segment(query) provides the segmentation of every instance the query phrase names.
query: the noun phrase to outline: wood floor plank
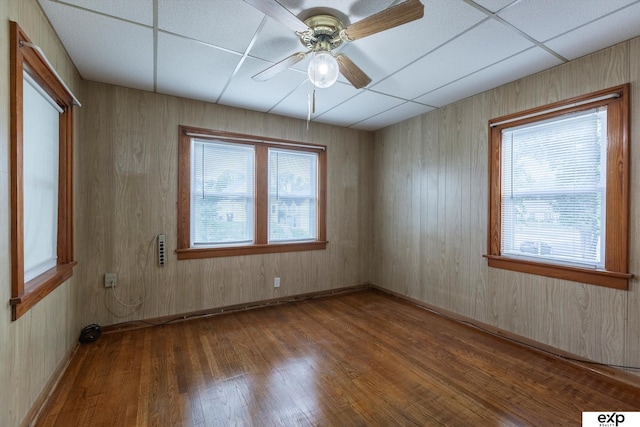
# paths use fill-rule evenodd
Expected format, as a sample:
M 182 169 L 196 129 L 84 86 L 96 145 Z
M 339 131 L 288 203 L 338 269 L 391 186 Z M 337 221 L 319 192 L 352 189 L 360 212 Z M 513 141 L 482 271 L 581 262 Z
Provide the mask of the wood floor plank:
M 208 426 L 237 425 L 260 426 L 313 426 L 416 425 L 443 426 L 496 425 L 513 426 L 580 425 L 582 411 L 640 411 L 640 389 L 619 383 L 567 362 L 426 311 L 410 303 L 375 290 L 363 291 L 220 315 L 163 326 L 105 334 L 93 344 L 81 346 L 39 418 L 38 426 Z

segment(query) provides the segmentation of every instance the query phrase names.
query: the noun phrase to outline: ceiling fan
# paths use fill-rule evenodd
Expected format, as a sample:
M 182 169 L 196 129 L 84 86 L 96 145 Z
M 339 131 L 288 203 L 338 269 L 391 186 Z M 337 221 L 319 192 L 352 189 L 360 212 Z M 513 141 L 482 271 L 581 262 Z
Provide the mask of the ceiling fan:
M 275 0 L 243 0 L 294 31 L 299 36 L 302 44 L 309 49 L 304 52 L 298 52 L 271 66 L 252 77 L 255 81 L 265 81 L 304 59 L 311 53 L 312 59 L 308 68 L 309 79 L 317 87 L 323 88 L 331 86 L 337 79 L 339 73 L 343 75 L 357 90 L 371 83 L 371 78 L 343 53 L 334 54 L 332 51 L 343 44 L 411 22 L 424 17 L 424 7 L 420 0 L 407 0 L 345 27 L 339 19 L 329 14 L 322 14 L 309 17 L 304 22 Z

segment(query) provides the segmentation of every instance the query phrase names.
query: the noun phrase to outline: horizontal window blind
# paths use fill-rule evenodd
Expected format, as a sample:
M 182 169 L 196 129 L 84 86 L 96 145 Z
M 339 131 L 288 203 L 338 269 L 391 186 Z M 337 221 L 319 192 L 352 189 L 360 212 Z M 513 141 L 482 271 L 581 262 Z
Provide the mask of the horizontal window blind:
M 191 190 L 191 247 L 201 247 L 252 243 L 254 239 L 254 183 L 255 155 L 254 146 L 192 139 Z
M 533 258 L 558 263 L 603 269 L 604 255 L 606 164 L 606 107 L 605 107 L 502 130 L 502 255 Z
M 268 225 L 270 242 L 316 240 L 317 159 L 317 154 L 299 151 L 269 148 L 269 218 Z

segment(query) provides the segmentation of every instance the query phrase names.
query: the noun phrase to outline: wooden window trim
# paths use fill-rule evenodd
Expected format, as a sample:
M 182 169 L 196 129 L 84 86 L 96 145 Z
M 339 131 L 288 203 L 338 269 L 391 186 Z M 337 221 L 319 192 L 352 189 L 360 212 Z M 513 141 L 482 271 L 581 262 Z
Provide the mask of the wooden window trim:
M 326 196 L 327 166 L 326 146 L 220 131 L 184 126 L 179 126 L 178 167 L 178 225 L 177 256 L 178 260 L 276 253 L 317 250 L 326 250 Z M 190 134 L 196 134 L 222 141 L 252 145 L 256 148 L 255 195 L 255 243 L 250 245 L 203 248 L 190 248 L 191 216 L 190 206 L 191 190 L 191 138 Z M 283 142 L 286 149 L 318 153 L 317 231 L 316 241 L 282 243 L 268 243 L 268 219 L 267 202 L 268 148 L 283 148 Z M 296 148 L 297 144 L 305 148 Z
M 489 188 L 488 225 L 487 258 L 489 267 L 498 268 L 624 290 L 628 290 L 628 281 L 633 275 L 628 273 L 629 163 L 630 128 L 629 123 L 629 107 L 630 85 L 626 84 L 490 120 L 489 125 Z M 502 196 L 501 181 L 501 161 L 502 129 L 508 128 L 560 116 L 566 114 L 590 109 L 607 105 L 607 157 L 605 267 L 603 270 L 598 270 L 524 260 L 501 255 L 501 200 Z M 616 95 L 619 97 L 584 103 L 591 99 L 601 98 L 609 95 Z M 560 111 L 544 112 L 560 108 Z
M 29 39 L 16 22 L 10 22 L 10 130 L 11 212 L 11 267 L 12 271 L 10 304 L 12 308 L 12 320 L 16 320 L 50 293 L 71 277 L 76 263 L 73 258 L 73 97 L 64 87 L 42 57 L 34 49 L 21 46 L 21 42 L 30 43 Z M 60 114 L 59 129 L 58 221 L 57 248 L 57 266 L 24 283 L 24 249 L 23 238 L 24 234 L 23 163 L 23 70 L 27 70 L 29 74 L 56 102 L 64 111 Z

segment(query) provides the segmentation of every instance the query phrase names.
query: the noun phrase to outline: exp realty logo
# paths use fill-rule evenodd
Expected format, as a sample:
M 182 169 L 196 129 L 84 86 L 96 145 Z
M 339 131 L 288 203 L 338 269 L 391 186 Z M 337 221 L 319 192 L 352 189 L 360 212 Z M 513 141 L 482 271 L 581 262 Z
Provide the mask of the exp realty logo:
M 582 423 L 583 427 L 636 427 L 640 426 L 640 412 L 582 412 Z

